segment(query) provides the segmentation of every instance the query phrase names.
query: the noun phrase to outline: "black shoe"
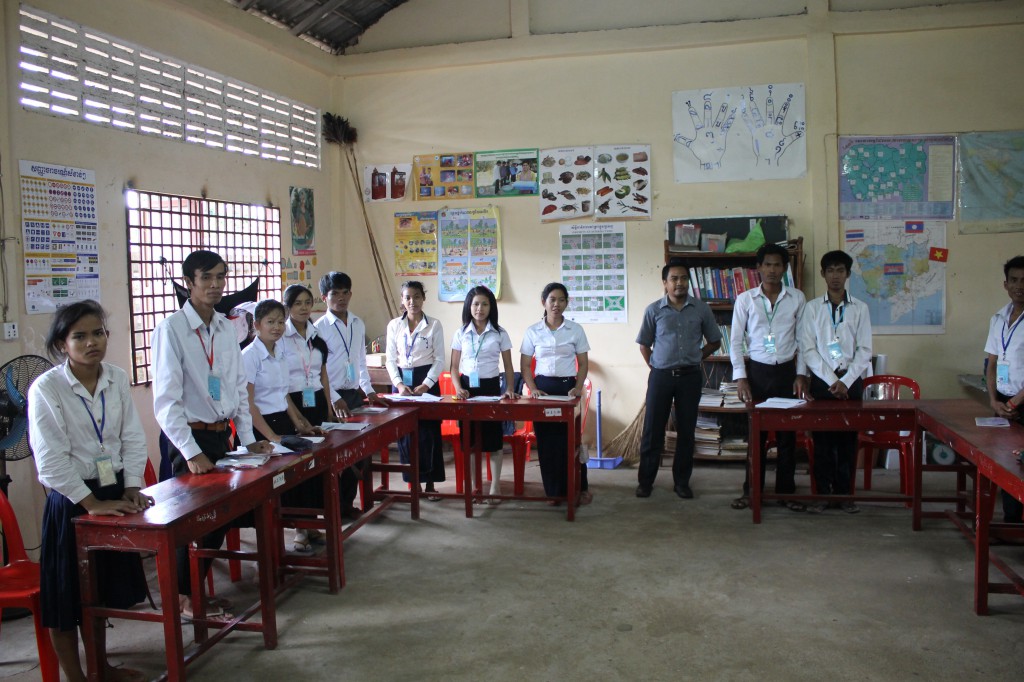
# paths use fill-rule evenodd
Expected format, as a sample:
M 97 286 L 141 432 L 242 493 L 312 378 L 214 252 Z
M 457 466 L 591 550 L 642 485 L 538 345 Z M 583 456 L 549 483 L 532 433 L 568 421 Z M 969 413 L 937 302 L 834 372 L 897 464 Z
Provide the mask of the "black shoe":
M 652 492 L 652 488 L 642 485 L 638 485 L 635 492 L 636 497 L 641 498 L 646 498 L 650 497 Z
M 679 484 L 674 487 L 675 492 L 680 498 L 687 499 L 692 499 L 694 496 L 693 492 L 689 486 L 684 484 Z

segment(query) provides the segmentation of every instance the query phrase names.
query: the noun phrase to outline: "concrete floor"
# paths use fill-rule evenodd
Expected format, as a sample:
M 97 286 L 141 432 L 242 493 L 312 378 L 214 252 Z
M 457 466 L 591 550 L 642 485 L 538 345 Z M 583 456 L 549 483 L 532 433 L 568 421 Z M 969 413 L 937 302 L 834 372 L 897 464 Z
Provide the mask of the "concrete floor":
M 833 511 L 817 516 L 770 507 L 761 526 L 752 525 L 750 514 L 728 508 L 742 481 L 741 467 L 699 464 L 692 482 L 697 498 L 683 502 L 671 492 L 671 472 L 663 468 L 651 499 L 634 498 L 635 470 L 589 471 L 595 503 L 580 510 L 576 523 L 566 523 L 564 511 L 536 503 L 504 503 L 497 508 L 477 507 L 478 517 L 466 520 L 460 502 L 423 503 L 422 520 L 413 522 L 400 504 L 358 532 L 344 547 L 348 587 L 331 597 L 322 579 L 308 579 L 279 601 L 279 648 L 265 652 L 258 634 L 237 632 L 188 669 L 191 679 L 205 680 L 534 680 L 903 680 L 1019 679 L 1024 663 L 1024 599 L 993 594 L 991 617 L 974 617 L 972 610 L 973 556 L 968 544 L 948 523 L 931 519 L 920 533 L 911 532 L 909 510 L 899 506 L 863 505 L 859 516 Z M 164 667 L 159 626 L 116 620 L 109 636 L 113 661 L 157 675 Z M 29 619 L 4 623 L 0 640 L 0 678 L 14 682 L 40 679 Z M 249 579 L 232 586 L 218 566 L 218 591 L 241 604 L 250 602 L 256 590 Z M 876 490 L 897 488 L 898 473 L 876 471 Z M 1024 563 L 1024 547 L 1009 547 L 1000 552 L 1017 565 Z M 528 481 L 540 480 L 535 460 L 528 465 Z M 947 482 L 931 478 L 928 490 L 941 490 Z M 807 489 L 807 475 L 798 475 L 798 487 Z

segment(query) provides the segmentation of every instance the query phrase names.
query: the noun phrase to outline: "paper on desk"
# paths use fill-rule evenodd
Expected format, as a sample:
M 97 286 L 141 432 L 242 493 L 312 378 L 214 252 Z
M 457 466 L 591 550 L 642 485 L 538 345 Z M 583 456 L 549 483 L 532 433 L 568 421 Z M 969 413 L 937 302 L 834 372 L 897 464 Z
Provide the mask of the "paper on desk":
M 294 451 L 284 446 L 277 442 L 271 442 L 273 449 L 270 455 L 292 454 Z M 242 446 L 225 454 L 230 455 L 253 456 L 259 456 L 252 453 L 250 453 L 246 447 Z
M 437 402 L 441 400 L 441 398 L 430 393 L 426 393 L 421 395 L 408 395 L 390 394 L 386 396 L 388 400 L 402 402 Z
M 492 396 L 482 395 L 468 398 L 466 402 L 499 402 L 502 400 L 502 396 Z
M 338 423 L 326 422 L 321 424 L 321 428 L 326 431 L 359 431 L 370 425 L 366 422 L 348 422 Z
M 540 400 L 565 401 L 567 402 L 575 400 L 577 398 L 575 396 L 571 396 L 555 395 L 545 394 L 547 395 L 536 395 L 530 396 L 535 399 Z
M 1009 427 L 1010 423 L 1007 419 L 998 417 L 979 417 L 975 420 L 978 427 Z
M 230 456 L 222 458 L 215 464 L 219 467 L 238 469 L 253 469 L 263 465 L 269 460 L 270 456 L 266 455 L 252 454 L 242 456 Z
M 387 407 L 369 406 L 362 406 L 349 411 L 353 414 L 376 414 L 383 413 L 387 411 Z
M 806 404 L 806 401 L 801 399 L 790 399 L 775 397 L 766 400 L 759 404 L 755 405 L 755 407 L 760 408 L 789 409 Z
M 326 438 L 322 436 L 300 436 L 314 444 L 322 443 Z

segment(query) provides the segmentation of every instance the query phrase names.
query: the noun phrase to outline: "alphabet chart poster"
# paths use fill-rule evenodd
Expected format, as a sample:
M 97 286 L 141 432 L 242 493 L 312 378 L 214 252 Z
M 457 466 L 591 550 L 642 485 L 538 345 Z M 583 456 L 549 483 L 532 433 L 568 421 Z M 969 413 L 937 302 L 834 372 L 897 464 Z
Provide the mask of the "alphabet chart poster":
M 19 160 L 24 257 L 26 310 L 30 314 L 53 313 L 59 308 L 84 299 L 100 300 L 100 284 L 98 246 L 98 227 L 94 171 L 53 164 Z

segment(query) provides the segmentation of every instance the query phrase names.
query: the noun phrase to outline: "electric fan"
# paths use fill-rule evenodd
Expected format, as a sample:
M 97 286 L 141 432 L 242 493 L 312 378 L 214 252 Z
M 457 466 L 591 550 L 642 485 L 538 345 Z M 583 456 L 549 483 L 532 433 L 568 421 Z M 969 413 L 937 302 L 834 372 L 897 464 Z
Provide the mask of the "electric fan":
M 28 389 L 32 382 L 44 372 L 52 367 L 51 363 L 43 357 L 32 355 L 25 355 L 13 359 L 0 368 L 0 490 L 7 495 L 11 478 L 7 475 L 6 462 L 15 461 L 31 456 L 27 435 L 28 427 L 27 402 Z

